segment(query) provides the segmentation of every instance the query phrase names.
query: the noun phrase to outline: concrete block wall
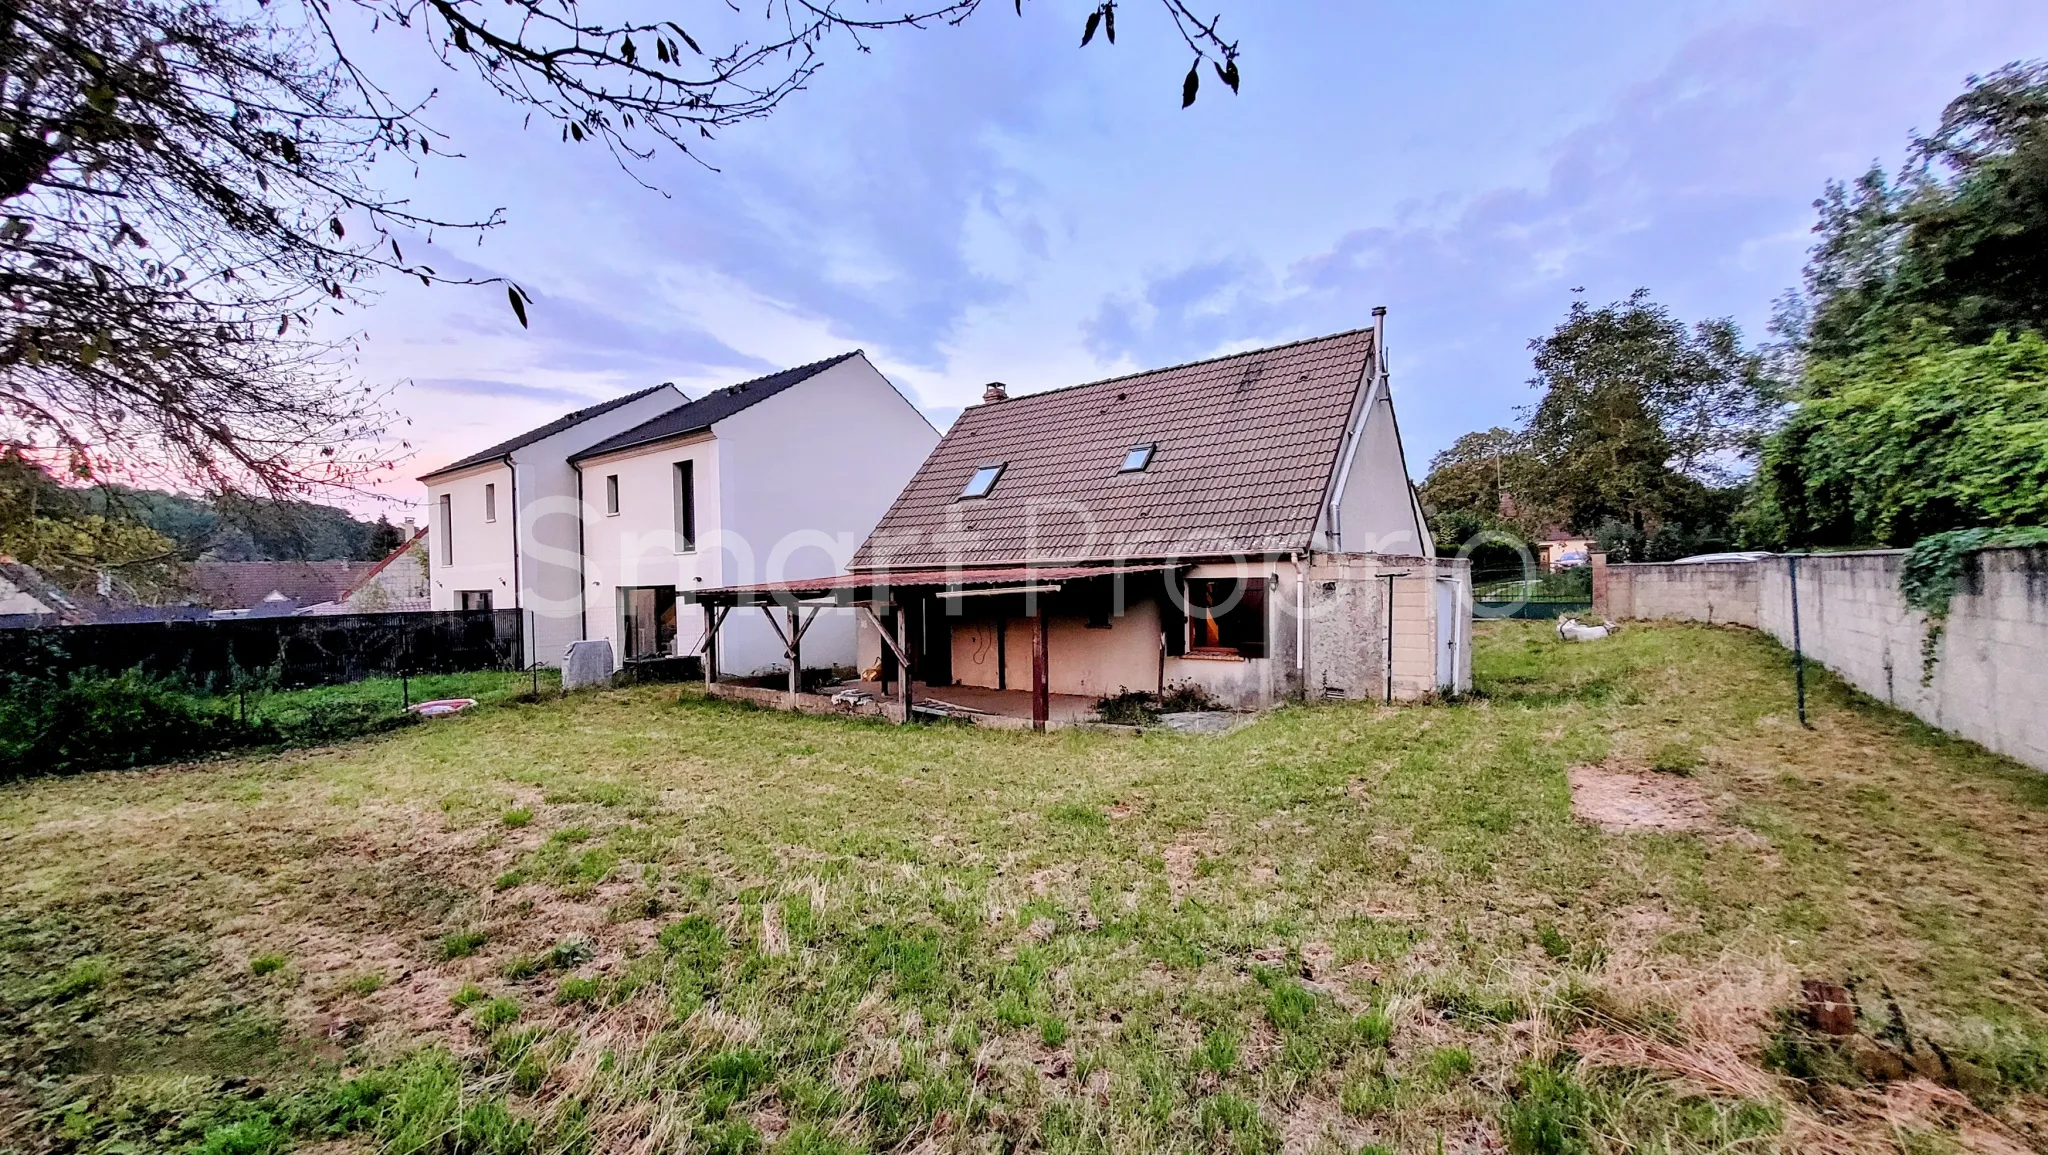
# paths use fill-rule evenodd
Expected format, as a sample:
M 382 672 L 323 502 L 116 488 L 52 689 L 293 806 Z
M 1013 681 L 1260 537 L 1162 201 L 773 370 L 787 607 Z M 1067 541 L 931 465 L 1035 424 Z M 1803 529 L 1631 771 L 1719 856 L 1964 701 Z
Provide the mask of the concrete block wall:
M 1808 656 L 1860 690 L 1938 727 L 2048 772 L 2048 550 L 2001 549 L 1974 555 L 1936 644 L 1931 672 L 1923 679 L 1927 618 L 1907 605 L 1898 588 L 1904 550 L 1870 551 L 1708 565 L 1619 565 L 1606 567 L 1605 604 L 1595 610 L 1617 618 L 1730 622 L 1758 626 L 1789 647 L 1793 644 L 1793 569 L 1796 565 L 1799 643 Z
M 1606 609 L 1596 603 L 1595 614 L 1619 619 L 1700 621 L 1758 626 L 1758 576 L 1755 562 L 1673 565 L 1600 565 L 1605 574 Z

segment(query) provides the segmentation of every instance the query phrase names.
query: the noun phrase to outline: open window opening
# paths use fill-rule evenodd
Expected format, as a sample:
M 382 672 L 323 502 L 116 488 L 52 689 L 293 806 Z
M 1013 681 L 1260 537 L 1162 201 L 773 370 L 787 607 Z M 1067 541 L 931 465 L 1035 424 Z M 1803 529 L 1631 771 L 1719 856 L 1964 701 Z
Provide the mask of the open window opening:
M 1194 579 L 1186 582 L 1186 656 L 1200 658 L 1263 658 L 1267 656 L 1266 581 L 1257 578 L 1237 579 Z
M 459 591 L 459 608 L 464 611 L 481 611 L 488 612 L 493 609 L 493 591 L 487 590 L 467 590 Z
M 1007 463 L 996 463 L 978 467 L 967 482 L 960 495 L 961 498 L 978 498 L 985 497 L 990 493 L 1005 469 Z
M 622 660 L 629 661 L 668 656 L 674 649 L 677 631 L 676 589 L 670 587 L 625 587 L 618 590 L 622 627 L 620 636 Z

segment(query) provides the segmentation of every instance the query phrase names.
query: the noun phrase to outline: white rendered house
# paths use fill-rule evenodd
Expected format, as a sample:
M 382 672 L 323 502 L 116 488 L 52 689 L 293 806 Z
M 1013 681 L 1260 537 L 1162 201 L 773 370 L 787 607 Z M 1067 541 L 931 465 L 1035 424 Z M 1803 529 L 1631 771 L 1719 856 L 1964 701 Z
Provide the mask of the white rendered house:
M 728 387 L 677 405 L 604 439 L 593 439 L 567 458 L 582 482 L 582 638 L 609 639 L 619 661 L 700 652 L 704 620 L 696 611 L 677 613 L 682 593 L 726 585 L 838 575 L 940 438 L 934 426 L 858 350 Z M 730 614 L 718 637 L 718 663 L 726 674 L 753 674 L 787 666 L 782 638 L 759 611 Z M 801 648 L 806 667 L 851 666 L 855 659 L 855 611 L 827 608 L 803 633 Z
M 664 384 L 577 411 L 419 477 L 428 489 L 429 543 L 428 608 L 521 610 L 526 663 L 557 665 L 567 644 L 583 637 L 577 475 L 566 459 L 571 453 L 674 407 L 684 396 L 673 385 Z

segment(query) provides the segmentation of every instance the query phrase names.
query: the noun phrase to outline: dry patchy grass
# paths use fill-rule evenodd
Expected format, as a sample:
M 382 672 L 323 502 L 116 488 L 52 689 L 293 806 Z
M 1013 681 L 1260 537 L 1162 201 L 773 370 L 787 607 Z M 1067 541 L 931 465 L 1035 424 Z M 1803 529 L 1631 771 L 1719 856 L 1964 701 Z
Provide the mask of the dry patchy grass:
M 1782 651 L 1746 631 L 1644 627 L 1601 644 L 1561 647 L 1536 628 L 1504 623 L 1482 630 L 1476 698 L 1425 708 L 1288 708 L 1227 736 L 1054 734 L 886 726 L 757 712 L 657 686 L 487 709 L 337 749 L 10 785 L 0 797 L 0 1149 L 275 1151 L 862 1151 L 1857 1150 L 2040 1149 L 2048 1071 L 2048 970 L 2040 896 L 2048 891 L 2048 788 L 2038 776 L 1820 682 L 1814 730 L 1796 726 Z M 1622 776 L 1680 770 L 1696 830 L 1612 833 L 1573 818 L 1568 773 L 1592 765 Z M 1855 1046 L 1813 1038 L 1792 1013 L 1801 976 L 1853 982 L 1867 1027 Z

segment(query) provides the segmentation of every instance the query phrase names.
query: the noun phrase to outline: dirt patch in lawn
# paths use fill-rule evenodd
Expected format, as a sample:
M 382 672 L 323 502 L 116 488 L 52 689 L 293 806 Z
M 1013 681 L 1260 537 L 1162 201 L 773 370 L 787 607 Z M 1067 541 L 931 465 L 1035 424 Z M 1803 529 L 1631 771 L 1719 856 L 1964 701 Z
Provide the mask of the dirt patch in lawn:
M 1718 824 L 1700 789 L 1688 779 L 1668 774 L 1627 770 L 1609 765 L 1576 765 L 1568 771 L 1574 816 L 1612 833 L 1639 831 L 1668 832 L 1703 832 L 1717 829 Z

